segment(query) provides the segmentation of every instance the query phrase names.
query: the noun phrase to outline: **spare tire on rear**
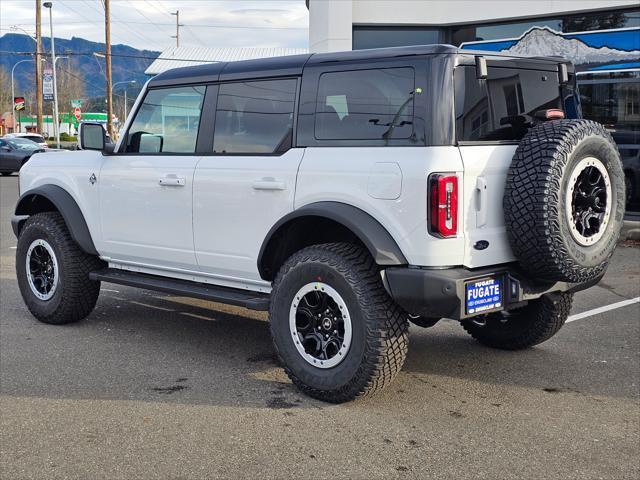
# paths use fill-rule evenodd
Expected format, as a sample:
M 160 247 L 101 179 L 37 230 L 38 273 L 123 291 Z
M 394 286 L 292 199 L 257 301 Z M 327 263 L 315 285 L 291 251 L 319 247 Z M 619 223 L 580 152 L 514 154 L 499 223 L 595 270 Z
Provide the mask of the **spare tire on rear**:
M 601 124 L 587 120 L 556 120 L 544 122 L 530 129 L 518 146 L 508 173 L 503 204 L 508 237 L 513 252 L 523 269 L 537 279 L 552 281 L 583 282 L 595 279 L 602 275 L 614 250 L 619 237 L 625 208 L 624 175 L 616 144 Z

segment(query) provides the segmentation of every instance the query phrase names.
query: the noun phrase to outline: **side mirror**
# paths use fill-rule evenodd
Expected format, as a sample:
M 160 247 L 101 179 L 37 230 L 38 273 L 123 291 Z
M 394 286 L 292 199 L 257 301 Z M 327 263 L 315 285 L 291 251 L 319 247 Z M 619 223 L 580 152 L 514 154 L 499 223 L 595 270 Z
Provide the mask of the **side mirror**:
M 106 141 L 106 133 L 103 127 L 100 123 L 94 123 L 84 122 L 79 125 L 79 133 L 78 137 L 79 147 L 82 150 L 94 150 L 103 151 L 107 142 Z
M 12 150 L 11 149 L 9 146 L 1 146 L 0 149 L 2 151 L 8 152 Z

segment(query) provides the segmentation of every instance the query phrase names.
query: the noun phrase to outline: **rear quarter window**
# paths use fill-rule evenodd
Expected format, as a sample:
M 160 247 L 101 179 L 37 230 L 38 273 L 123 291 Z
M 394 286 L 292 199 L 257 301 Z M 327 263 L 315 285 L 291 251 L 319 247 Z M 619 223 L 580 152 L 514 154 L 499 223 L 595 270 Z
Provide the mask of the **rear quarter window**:
M 488 69 L 488 78 L 484 80 L 476 78 L 475 67 L 460 66 L 456 68 L 455 75 L 456 127 L 458 141 L 516 141 L 521 139 L 532 125 L 536 113 L 548 109 L 561 109 L 562 105 L 558 80 L 556 72 L 493 67 Z
M 371 140 L 404 139 L 410 138 L 414 132 L 414 69 L 410 67 L 371 69 L 323 73 L 319 80 L 315 119 L 315 138 L 319 140 Z

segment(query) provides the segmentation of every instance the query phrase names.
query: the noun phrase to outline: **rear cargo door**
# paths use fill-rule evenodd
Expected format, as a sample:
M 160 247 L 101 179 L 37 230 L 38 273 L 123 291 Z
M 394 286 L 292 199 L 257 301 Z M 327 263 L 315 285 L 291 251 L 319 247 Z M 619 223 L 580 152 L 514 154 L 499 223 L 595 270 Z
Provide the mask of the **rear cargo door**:
M 557 71 L 496 67 L 489 66 L 487 79 L 477 79 L 475 68 L 463 66 L 456 68 L 455 76 L 456 90 L 456 128 L 459 147 L 464 167 L 463 209 L 465 246 L 464 265 L 472 268 L 509 262 L 514 260 L 508 241 L 504 220 L 503 203 L 507 173 L 519 141 L 530 127 L 536 114 L 547 109 L 562 109 Z

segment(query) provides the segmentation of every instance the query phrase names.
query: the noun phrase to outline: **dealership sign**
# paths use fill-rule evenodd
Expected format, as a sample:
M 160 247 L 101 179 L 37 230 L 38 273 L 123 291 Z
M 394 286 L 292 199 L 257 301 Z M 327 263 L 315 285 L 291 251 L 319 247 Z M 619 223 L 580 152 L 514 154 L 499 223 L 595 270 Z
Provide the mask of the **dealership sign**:
M 14 106 L 14 110 L 17 111 L 21 111 L 25 109 L 25 98 L 23 97 L 15 97 L 13 98 Z
M 42 92 L 44 101 L 54 101 L 53 73 L 50 66 L 44 67 L 43 73 Z
M 548 27 L 535 27 L 529 28 L 521 37 L 482 41 L 466 42 L 461 45 L 461 49 L 490 51 L 523 56 L 560 56 L 573 62 L 577 70 L 582 71 L 620 70 L 640 69 L 640 27 L 617 29 L 566 33 L 558 32 Z

